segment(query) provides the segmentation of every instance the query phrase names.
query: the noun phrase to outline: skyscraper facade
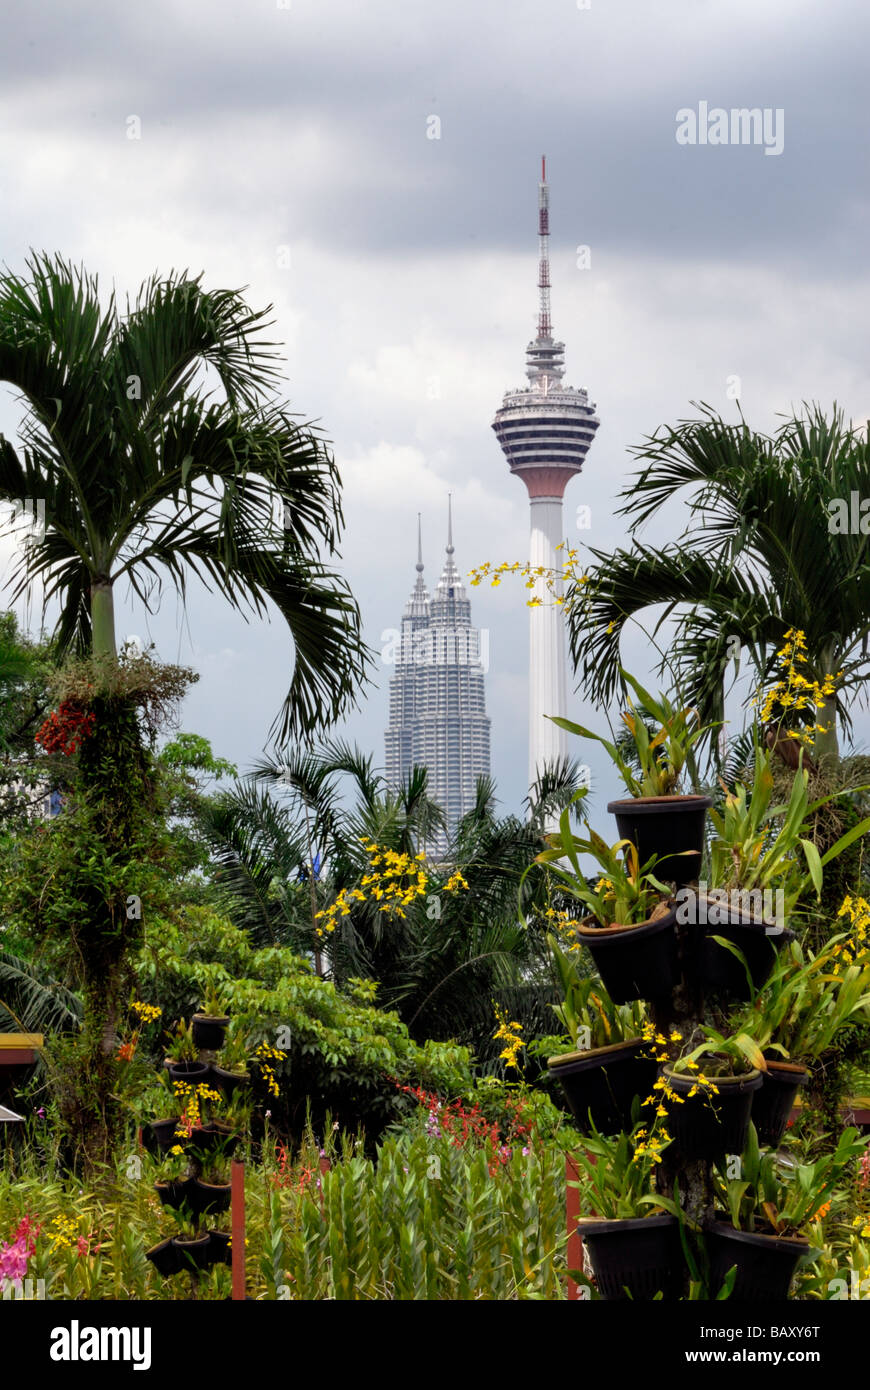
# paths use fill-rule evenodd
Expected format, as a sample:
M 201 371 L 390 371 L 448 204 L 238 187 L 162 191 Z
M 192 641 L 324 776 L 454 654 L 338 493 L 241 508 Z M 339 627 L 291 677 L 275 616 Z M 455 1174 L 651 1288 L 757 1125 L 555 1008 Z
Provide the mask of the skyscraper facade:
M 542 175 L 539 187 L 539 306 L 537 336 L 526 348 L 528 386 L 507 391 L 492 425 L 511 470 L 526 485 L 530 504 L 530 566 L 550 571 L 562 569 L 564 552 L 558 549 L 565 539 L 562 502 L 567 483 L 581 470 L 587 452 L 600 423 L 584 389 L 563 386 L 565 344 L 553 339 L 550 311 L 549 228 L 549 195 L 545 163 L 542 159 Z M 567 678 L 563 616 L 542 578 L 537 580 L 531 596 L 540 600 L 540 606 L 530 608 L 529 684 L 529 786 L 533 786 L 545 764 L 564 758 L 568 752 L 566 735 L 547 716 L 567 714 Z
M 490 721 L 486 713 L 485 684 L 488 650 L 479 630 L 472 626 L 470 603 L 454 560 L 451 511 L 448 518 L 448 536 L 445 563 L 431 599 L 423 578 L 422 544 L 418 520 L 417 576 L 393 650 L 394 670 L 390 681 L 389 726 L 386 732 L 386 776 L 392 790 L 400 786 L 415 763 L 428 768 L 430 795 L 444 810 L 450 833 L 473 806 L 477 779 L 490 773 Z M 444 850 L 447 837 L 439 835 L 430 847 L 435 853 Z

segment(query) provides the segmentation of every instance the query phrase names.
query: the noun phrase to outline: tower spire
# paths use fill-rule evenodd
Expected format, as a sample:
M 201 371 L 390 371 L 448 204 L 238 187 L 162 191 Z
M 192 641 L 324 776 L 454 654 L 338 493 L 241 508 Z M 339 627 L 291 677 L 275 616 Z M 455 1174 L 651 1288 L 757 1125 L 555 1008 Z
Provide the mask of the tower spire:
M 538 283 L 539 291 L 538 340 L 551 339 L 552 335 L 550 296 L 549 253 L 549 192 L 546 177 L 546 156 L 542 156 L 542 166 L 541 181 L 539 185 L 539 266 Z
M 541 177 L 538 187 L 538 290 L 539 300 L 536 338 L 528 345 L 526 352 L 527 365 L 526 373 L 532 386 L 545 394 L 558 385 L 564 373 L 564 344 L 553 340 L 550 293 L 549 234 L 549 189 L 546 173 L 546 156 L 541 157 Z
M 451 556 L 454 552 L 452 530 L 452 493 L 448 493 L 448 527 L 447 554 Z
M 421 515 L 418 511 L 418 553 L 416 567 L 417 572 L 422 575 L 424 568 L 423 563 L 422 546 Z

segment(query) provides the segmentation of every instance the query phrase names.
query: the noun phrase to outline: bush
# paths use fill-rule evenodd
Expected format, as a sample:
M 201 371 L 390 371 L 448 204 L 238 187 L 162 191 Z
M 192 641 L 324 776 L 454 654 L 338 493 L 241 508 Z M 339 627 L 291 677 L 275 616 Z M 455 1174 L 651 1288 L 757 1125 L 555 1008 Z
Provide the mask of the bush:
M 272 1124 L 297 1139 L 303 1132 L 309 1105 L 312 1125 L 321 1132 L 328 1112 L 341 1128 L 363 1128 L 370 1142 L 411 1105 L 391 1079 L 422 1085 L 448 1097 L 465 1093 L 472 1084 L 469 1050 L 451 1043 L 414 1043 L 397 1014 L 373 1006 L 376 986 L 357 980 L 343 994 L 330 982 L 316 976 L 308 962 L 283 947 L 253 948 L 244 932 L 206 906 L 187 906 L 170 918 L 151 924 L 136 965 L 142 999 L 162 1006 L 165 1020 L 190 1015 L 199 1006 L 206 981 L 214 982 L 234 1020 L 246 1033 L 251 1054 L 262 1042 L 286 1055 L 271 1061 L 280 1095 L 272 1095 L 262 1068 L 254 1070 L 255 1091 L 272 1114 Z

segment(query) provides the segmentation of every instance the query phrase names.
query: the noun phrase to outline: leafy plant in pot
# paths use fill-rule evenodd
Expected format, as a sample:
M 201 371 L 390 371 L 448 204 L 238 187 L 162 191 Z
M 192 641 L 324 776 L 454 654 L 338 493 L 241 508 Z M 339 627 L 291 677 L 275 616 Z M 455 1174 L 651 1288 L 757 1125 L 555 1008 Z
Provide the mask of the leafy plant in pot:
M 853 1020 L 865 1017 L 870 1009 L 870 961 L 856 959 L 847 964 L 851 936 L 844 932 L 829 939 L 824 949 L 816 953 L 793 940 L 781 953 L 777 966 L 753 1000 L 730 1018 L 730 1027 L 750 1031 L 767 1054 L 767 1074 L 762 1091 L 754 1104 L 753 1115 L 764 1143 L 776 1144 L 781 1140 L 799 1087 L 807 1084 L 813 1064 L 819 1061 Z
M 797 1165 L 784 1173 L 774 1150 L 760 1150 L 755 1126 L 750 1126 L 749 1139 L 741 1159 L 739 1177 L 733 1177 L 728 1167 L 720 1163 L 716 1175 L 717 1195 L 722 1206 L 706 1238 L 714 1278 L 722 1278 L 731 1267 L 737 1267 L 732 1296 L 735 1301 L 767 1301 L 787 1298 L 791 1280 L 799 1260 L 809 1251 L 810 1245 L 801 1230 L 829 1205 L 849 1166 L 867 1150 L 867 1143 L 853 1127 L 841 1133 L 836 1150 L 811 1163 Z
M 194 1179 L 188 1199 L 192 1212 L 197 1216 L 220 1213 L 228 1210 L 231 1202 L 231 1184 L 226 1182 L 219 1169 L 213 1165 L 204 1171 L 202 1175 Z
M 746 1139 L 754 1095 L 762 1085 L 762 1075 L 766 1062 L 758 1042 L 745 1032 L 726 1038 L 711 1028 L 705 1028 L 706 1039 L 692 1051 L 664 1067 L 660 1084 L 668 1110 L 675 1154 L 683 1161 L 714 1160 L 726 1153 L 741 1153 Z M 703 1069 L 699 1061 L 702 1056 L 704 1060 Z
M 192 1085 L 205 1081 L 208 1075 L 208 1064 L 199 1060 L 199 1049 L 194 1040 L 192 1026 L 179 1019 L 173 1031 L 171 1044 L 173 1056 L 166 1059 L 165 1066 L 171 1081 Z
M 623 840 L 611 847 L 586 823 L 587 839 L 573 835 L 570 825 L 571 806 L 586 793 L 580 790 L 561 814 L 558 834 L 547 835 L 549 848 L 536 857 L 535 863 L 542 865 L 559 880 L 560 890 L 583 904 L 589 915 L 575 927 L 578 938 L 588 948 L 613 1003 L 623 1004 L 639 998 L 652 999 L 669 995 L 679 977 L 674 911 L 667 902 L 668 887 L 652 874 L 654 860 L 640 868 L 636 848 L 630 840 Z M 579 861 L 579 853 L 592 855 L 598 866 L 600 875 L 594 887 L 588 883 Z
M 240 1088 L 250 1084 L 250 1074 L 247 1068 L 248 1047 L 246 1033 L 240 1025 L 230 1023 L 225 1041 L 221 1049 L 220 1062 L 212 1062 L 210 1070 L 210 1080 L 227 1098 Z
M 670 1199 L 651 1190 L 654 1169 L 668 1141 L 643 1127 L 638 1127 L 611 1140 L 593 1131 L 575 1157 L 583 1176 L 578 1184 L 582 1209 L 595 1213 L 580 1220 L 580 1233 L 588 1250 L 600 1296 L 606 1300 L 669 1298 L 678 1298 L 683 1279 L 683 1265 L 677 1205 Z
M 190 1173 L 190 1161 L 181 1142 L 177 1142 L 159 1164 L 157 1179 L 154 1186 L 161 1204 L 176 1209 L 181 1209 L 187 1199 L 188 1180 Z
M 198 1049 L 217 1051 L 223 1046 L 229 1019 L 224 1009 L 223 1000 L 214 980 L 210 977 L 207 982 L 201 1011 L 194 1014 L 191 1021 L 193 1039 Z
M 180 1270 L 197 1271 L 208 1269 L 213 1262 L 214 1254 L 210 1234 L 199 1232 L 196 1218 L 189 1218 L 184 1215 L 177 1217 L 179 1232 L 173 1239 L 173 1245 L 179 1257 Z
M 611 1134 L 630 1127 L 634 1097 L 649 1095 L 657 1073 L 657 1064 L 641 1034 L 645 1012 L 640 1004 L 615 1005 L 599 980 L 580 974 L 576 961 L 551 933 L 546 937 L 563 995 L 563 1004 L 551 1006 L 579 1050 L 549 1058 L 549 1072 L 560 1081 L 581 1134 L 591 1129 Z
M 870 828 L 870 817 L 849 829 L 821 856 L 809 835 L 807 821 L 838 792 L 808 803 L 808 772 L 799 766 L 795 773 L 788 803 L 771 806 L 774 784 L 769 751 L 755 742 L 752 790 L 738 782 L 733 792 L 727 791 L 722 811 L 710 811 L 715 832 L 710 849 L 710 895 L 699 895 L 700 916 L 745 955 L 750 978 L 724 946 L 708 934 L 701 967 L 706 988 L 746 999 L 761 985 L 775 964 L 775 952 L 794 937 L 785 925 L 810 885 L 821 894 L 824 867 L 837 858 Z M 678 905 L 678 920 L 684 920 L 682 905 Z M 725 912 L 720 899 L 729 905 Z
M 632 740 L 635 768 L 617 744 L 567 719 L 553 716 L 554 722 L 571 733 L 596 740 L 603 746 L 621 775 L 630 797 L 610 802 L 607 809 L 616 816 L 618 834 L 634 843 L 642 863 L 656 859 L 658 876 L 678 885 L 698 878 L 703 850 L 705 818 L 713 799 L 698 793 L 682 794 L 681 788 L 685 770 L 691 771 L 693 784 L 698 784 L 692 748 L 716 725 L 702 725 L 696 709 L 674 705 L 664 694 L 654 697 L 621 667 L 622 678 L 633 688 L 640 707 L 628 700 L 628 709 L 620 716 Z M 646 717 L 652 718 L 660 727 L 650 737 Z

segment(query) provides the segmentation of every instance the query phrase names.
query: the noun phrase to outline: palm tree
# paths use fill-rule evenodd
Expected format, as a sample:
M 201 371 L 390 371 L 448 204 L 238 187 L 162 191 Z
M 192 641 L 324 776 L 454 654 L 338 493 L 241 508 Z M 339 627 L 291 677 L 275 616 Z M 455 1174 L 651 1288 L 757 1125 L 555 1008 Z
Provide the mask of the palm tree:
M 646 464 L 625 491 L 621 514 L 631 516 L 632 547 L 609 554 L 592 550 L 596 562 L 568 595 L 570 642 L 575 666 L 591 698 L 604 704 L 621 688 L 619 646 L 624 626 L 655 605 L 666 605 L 656 627 L 673 615 L 677 630 L 658 671 L 667 668 L 685 701 L 699 705 L 704 722 L 723 718 L 724 678 L 729 659 L 741 648 L 747 650 L 760 684 L 771 680 L 786 632 L 791 628 L 805 632 L 808 679 L 822 681 L 826 674 L 842 672 L 838 691 L 819 711 L 818 723 L 829 728 L 815 740 L 816 758 L 838 757 L 838 723 L 849 729 L 849 700 L 860 690 L 870 662 L 870 540 L 866 532 L 838 529 L 839 499 L 870 498 L 870 444 L 865 434 L 846 424 L 836 405 L 829 419 L 816 404 L 787 420 L 771 437 L 751 430 L 745 421 L 729 425 L 703 404 L 702 417 L 663 428 L 633 451 Z M 691 488 L 688 523 L 676 542 L 651 547 L 636 540 L 638 528 L 657 515 L 681 488 Z
M 314 429 L 291 416 L 277 398 L 279 375 L 275 345 L 263 337 L 269 311 L 251 311 L 238 291 L 203 289 L 202 279 L 174 273 L 147 281 L 121 315 L 111 294 L 103 306 L 95 277 L 41 252 L 27 261 L 28 277 L 0 276 L 0 379 L 18 393 L 27 409 L 18 446 L 0 436 L 0 499 L 45 515 L 45 529 L 22 549 L 14 574 L 13 601 L 37 581 L 60 608 L 54 639 L 58 655 L 93 656 L 102 671 L 116 668 L 114 586 L 123 579 L 149 610 L 167 579 L 183 600 L 192 574 L 242 612 L 264 615 L 272 602 L 288 626 L 296 654 L 287 694 L 276 724 L 279 738 L 302 734 L 341 716 L 367 678 L 369 654 L 361 638 L 359 610 L 348 586 L 320 555 L 334 555 L 342 523 L 339 476 L 327 446 Z M 142 830 L 141 812 L 153 790 L 135 702 L 106 686 L 93 699 L 96 723 L 79 756 L 78 854 L 95 837 L 110 864 L 124 865 Z M 79 925 L 68 932 L 81 974 L 84 1004 L 83 1074 L 90 1073 L 94 1100 L 73 1109 L 91 1125 L 80 1144 L 105 1140 L 111 1127 L 112 1056 L 130 949 L 140 928 L 126 922 L 122 888 L 106 893 L 81 891 Z
M 347 584 L 320 559 L 320 546 L 334 553 L 342 523 L 339 476 L 329 450 L 313 428 L 298 423 L 273 396 L 279 380 L 278 353 L 262 335 L 270 310 L 252 312 L 237 291 L 208 291 L 184 273 L 149 279 L 121 317 L 112 294 L 102 308 L 96 279 L 56 257 L 34 253 L 28 261 L 29 281 L 10 274 L 0 277 L 0 378 L 22 396 L 27 412 L 19 450 L 0 436 L 0 501 L 45 500 L 46 534 L 21 551 L 13 600 L 38 579 L 62 606 L 56 632 L 60 651 L 115 655 L 114 587 L 124 578 L 147 608 L 167 578 L 184 599 L 188 575 L 195 574 L 239 609 L 265 614 L 268 599 L 278 608 L 293 638 L 296 658 L 278 729 L 282 738 L 335 720 L 349 707 L 366 676 L 368 654 L 361 639 L 358 607 Z M 220 382 L 222 399 L 209 387 L 208 371 Z

